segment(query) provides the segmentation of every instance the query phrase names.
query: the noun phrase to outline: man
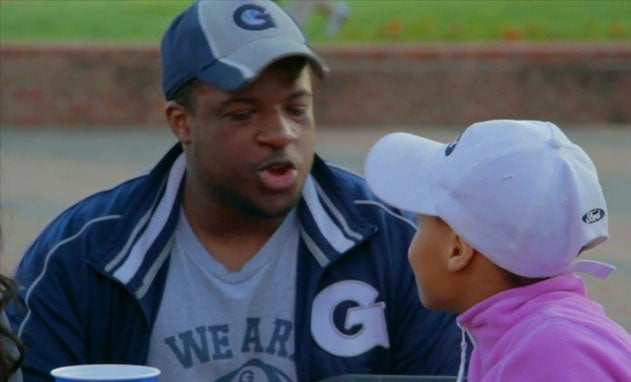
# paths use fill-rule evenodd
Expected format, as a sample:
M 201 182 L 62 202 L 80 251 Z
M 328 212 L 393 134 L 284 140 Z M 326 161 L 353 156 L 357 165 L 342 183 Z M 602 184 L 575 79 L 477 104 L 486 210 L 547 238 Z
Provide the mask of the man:
M 179 143 L 147 174 L 90 197 L 70 208 L 48 226 L 27 252 L 18 269 L 16 278 L 25 288 L 21 295 L 25 309 L 12 308 L 9 317 L 28 349 L 23 372 L 27 381 L 47 380 L 49 371 L 58 366 L 88 363 L 124 363 L 153 365 L 162 370 L 161 381 L 249 380 L 264 376 L 269 380 L 316 380 L 347 373 L 404 374 L 455 374 L 458 366 L 460 334 L 451 315 L 428 312 L 420 304 L 406 254 L 415 226 L 398 211 L 386 208 L 370 194 L 362 179 L 341 169 L 330 166 L 314 155 L 313 74 L 322 77 L 328 70 L 323 60 L 308 47 L 299 28 L 275 3 L 263 1 L 205 1 L 196 3 L 177 17 L 164 35 L 161 50 L 163 90 L 167 99 L 166 117 Z

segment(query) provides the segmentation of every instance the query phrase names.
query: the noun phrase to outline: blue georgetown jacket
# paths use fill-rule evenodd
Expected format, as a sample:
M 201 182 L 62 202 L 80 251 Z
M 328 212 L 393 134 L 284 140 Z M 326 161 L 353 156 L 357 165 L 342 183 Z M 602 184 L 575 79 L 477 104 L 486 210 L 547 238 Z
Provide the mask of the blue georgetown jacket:
M 145 364 L 147 358 L 150 336 L 164 289 L 180 202 L 180 190 L 186 166 L 180 146 L 176 144 L 152 171 L 107 190 L 93 195 L 71 207 L 51 222 L 29 248 L 18 266 L 15 279 L 23 286 L 19 303 L 8 309 L 11 324 L 25 343 L 27 351 L 23 372 L 26 381 L 51 381 L 50 371 L 57 367 L 76 364 L 111 363 Z M 453 315 L 428 311 L 420 304 L 413 275 L 406 256 L 408 245 L 415 231 L 414 223 L 399 211 L 386 206 L 373 196 L 359 176 L 326 163 L 316 156 L 312 171 L 305 185 L 297 210 L 300 226 L 295 319 L 295 360 L 299 381 L 313 381 L 341 374 L 415 374 L 456 375 L 459 366 L 460 334 Z

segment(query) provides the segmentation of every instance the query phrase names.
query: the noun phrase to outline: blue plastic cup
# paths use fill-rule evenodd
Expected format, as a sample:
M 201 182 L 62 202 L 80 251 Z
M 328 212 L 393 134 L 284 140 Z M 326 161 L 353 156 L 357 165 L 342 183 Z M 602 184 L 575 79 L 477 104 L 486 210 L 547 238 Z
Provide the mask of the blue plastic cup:
M 136 365 L 114 364 L 97 364 L 95 365 L 77 365 L 58 368 L 51 371 L 51 375 L 54 377 L 56 382 L 152 382 L 157 382 L 160 370 L 152 367 Z

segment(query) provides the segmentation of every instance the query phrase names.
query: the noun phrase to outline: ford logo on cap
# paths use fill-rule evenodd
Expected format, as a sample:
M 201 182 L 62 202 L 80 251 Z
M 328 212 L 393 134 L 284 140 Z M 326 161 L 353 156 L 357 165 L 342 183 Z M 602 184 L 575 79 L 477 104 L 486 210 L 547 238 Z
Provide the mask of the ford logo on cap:
M 600 221 L 605 216 L 605 212 L 603 209 L 599 208 L 595 208 L 586 213 L 582 218 L 582 221 L 588 224 L 591 224 Z

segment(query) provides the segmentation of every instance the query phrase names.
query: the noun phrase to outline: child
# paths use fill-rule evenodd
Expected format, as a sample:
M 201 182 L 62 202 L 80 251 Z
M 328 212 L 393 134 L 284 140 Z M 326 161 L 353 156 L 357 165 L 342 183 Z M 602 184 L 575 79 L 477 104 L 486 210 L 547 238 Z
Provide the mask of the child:
M 607 208 L 594 164 L 582 149 L 573 143 L 552 122 L 497 120 L 473 124 L 451 143 L 444 144 L 405 133 L 396 133 L 385 136 L 372 147 L 366 160 L 365 173 L 370 188 L 387 203 L 416 214 L 421 227 L 410 245 L 408 256 L 414 271 L 421 300 L 428 308 L 459 313 L 458 322 L 474 344 L 468 375 L 468 381 L 631 381 L 631 335 L 607 316 L 600 305 L 588 299 L 584 282 L 572 272 L 588 273 L 605 279 L 615 267 L 592 261 L 577 261 L 576 257 L 584 250 L 595 246 L 608 238 L 608 217 Z M 466 343 L 463 337 L 463 355 L 459 380 L 463 375 Z

